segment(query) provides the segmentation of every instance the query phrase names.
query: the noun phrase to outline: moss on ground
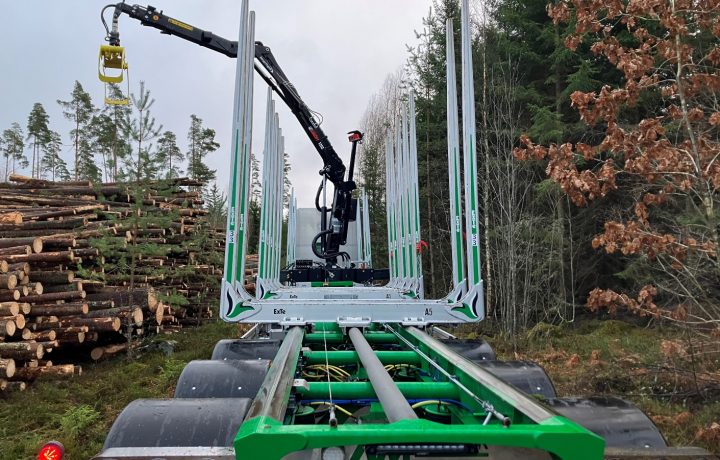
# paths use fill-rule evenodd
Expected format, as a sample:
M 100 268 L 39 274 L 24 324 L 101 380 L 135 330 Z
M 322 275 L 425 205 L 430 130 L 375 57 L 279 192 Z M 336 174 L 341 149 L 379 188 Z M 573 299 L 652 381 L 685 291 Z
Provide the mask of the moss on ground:
M 84 364 L 82 376 L 64 380 L 37 381 L 26 392 L 12 393 L 0 398 L 0 459 L 5 460 L 35 459 L 39 448 L 43 443 L 53 439 L 61 441 L 66 449 L 66 460 L 87 460 L 101 450 L 107 432 L 120 411 L 134 399 L 172 397 L 178 376 L 187 362 L 194 359 L 209 359 L 215 343 L 222 338 L 238 337 L 237 326 L 221 323 L 213 323 L 197 328 L 187 329 L 169 336 L 156 336 L 153 341 L 170 340 L 177 342 L 172 355 L 168 356 L 155 347 L 151 346 L 132 360 L 122 357 L 102 362 Z

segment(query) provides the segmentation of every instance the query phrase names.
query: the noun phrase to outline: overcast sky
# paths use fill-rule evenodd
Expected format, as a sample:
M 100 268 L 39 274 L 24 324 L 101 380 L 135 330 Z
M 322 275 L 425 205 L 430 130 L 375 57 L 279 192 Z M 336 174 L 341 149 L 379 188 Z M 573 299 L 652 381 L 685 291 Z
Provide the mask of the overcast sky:
M 406 45 L 416 43 L 414 31 L 422 29 L 422 17 L 428 13 L 430 0 L 250 0 L 250 8 L 256 12 L 256 39 L 271 47 L 278 61 L 307 104 L 324 116 L 323 129 L 347 165 L 350 145 L 344 133 L 357 128 L 370 96 L 379 89 L 387 74 L 399 68 L 407 59 Z M 107 1 L 91 0 L 54 1 L 46 0 L 0 0 L 3 8 L 0 51 L 0 131 L 16 121 L 25 129 L 29 112 L 35 102 L 41 102 L 49 113 L 51 128 L 61 133 L 64 143 L 63 156 L 71 165 L 72 152 L 68 133 L 72 126 L 63 118 L 56 100 L 69 98 L 75 80 L 79 80 L 98 106 L 103 102 L 103 84 L 97 80 L 97 53 L 105 34 L 98 14 Z M 191 113 L 197 114 L 210 127 L 216 130 L 221 149 L 211 155 L 208 162 L 218 173 L 218 184 L 227 189 L 235 60 L 174 37 L 164 36 L 154 29 L 140 27 L 139 22 L 123 16 L 120 23 L 121 41 L 125 47 L 130 68 L 131 89 L 136 92 L 139 81 L 144 80 L 156 101 L 152 111 L 159 124 L 176 133 L 183 149 Z M 170 16 L 230 39 L 237 40 L 240 0 L 153 0 L 153 5 Z M 298 193 L 300 206 L 311 206 L 322 162 L 289 110 L 280 102 L 280 120 L 292 166 L 291 179 Z M 254 150 L 260 158 L 263 137 L 266 84 L 256 76 L 254 114 Z

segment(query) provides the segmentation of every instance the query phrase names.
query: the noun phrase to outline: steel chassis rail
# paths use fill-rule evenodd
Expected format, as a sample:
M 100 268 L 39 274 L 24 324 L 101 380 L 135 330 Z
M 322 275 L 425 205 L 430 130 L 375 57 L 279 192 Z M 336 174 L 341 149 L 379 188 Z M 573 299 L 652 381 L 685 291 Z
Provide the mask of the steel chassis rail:
M 505 446 L 541 450 L 563 460 L 579 459 L 598 460 L 604 457 L 604 440 L 563 417 L 556 414 L 537 401 L 464 359 L 419 329 L 390 326 L 387 333 L 370 326 L 363 334 L 365 341 L 381 348 L 386 345 L 406 348 L 398 356 L 376 353 L 384 363 L 394 358 L 418 363 L 427 376 L 423 381 L 395 383 L 405 399 L 429 399 L 452 400 L 469 410 L 454 412 L 452 424 L 443 424 L 424 419 L 405 419 L 390 423 L 375 423 L 327 425 L 292 424 L 292 417 L 288 414 L 281 416 L 277 408 L 287 406 L 288 395 L 294 398 L 296 404 L 305 400 L 330 400 L 330 391 L 335 399 L 378 401 L 371 382 L 294 382 L 287 376 L 294 375 L 305 356 L 313 362 L 339 362 L 360 357 L 346 351 L 306 351 L 301 347 L 320 343 L 318 336 L 325 336 L 324 342 L 338 343 L 341 337 L 348 337 L 338 328 L 327 325 L 324 330 L 298 338 L 300 328 L 292 329 L 272 365 L 265 383 L 241 427 L 234 443 L 235 451 L 251 458 L 280 459 L 296 451 L 342 446 L 364 446 L 370 440 L 374 448 L 415 445 Z M 506 426 L 494 419 L 488 421 L 488 411 L 477 403 L 479 397 L 509 418 L 510 425 Z M 438 372 L 422 355 L 427 356 L 457 378 L 470 394 Z M 413 344 L 409 351 L 403 341 Z M 298 361 L 292 362 L 292 356 L 298 356 Z

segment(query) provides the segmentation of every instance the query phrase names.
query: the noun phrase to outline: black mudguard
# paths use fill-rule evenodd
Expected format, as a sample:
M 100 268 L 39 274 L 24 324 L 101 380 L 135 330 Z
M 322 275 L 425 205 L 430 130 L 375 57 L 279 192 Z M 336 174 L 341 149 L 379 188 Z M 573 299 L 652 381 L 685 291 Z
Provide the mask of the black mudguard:
M 218 398 L 216 399 L 141 399 L 133 401 L 123 410 L 114 423 L 105 441 L 104 449 L 119 447 L 230 447 L 253 400 L 249 398 Z
M 264 379 L 271 361 L 262 359 L 260 360 L 195 360 L 188 363 L 183 370 L 179 378 L 174 395 L 175 398 L 249 398 L 254 399 Z
M 471 361 L 484 360 L 496 360 L 496 355 L 492 348 L 485 340 L 479 339 L 448 339 L 441 342 L 458 354 Z
M 660 431 L 645 413 L 631 403 L 616 397 L 608 396 L 599 396 L 584 398 L 556 398 L 548 399 L 546 403 L 556 411 L 562 415 L 604 438 L 606 442 L 606 447 L 617 448 L 666 448 L 667 444 Z
M 248 360 L 257 359 L 272 360 L 275 356 L 280 347 L 282 341 L 274 339 L 225 339 L 217 342 L 214 349 L 211 360 Z
M 474 360 L 475 364 L 479 365 L 501 379 L 530 395 L 539 395 L 545 398 L 555 398 L 557 395 L 551 380 L 542 366 L 534 362 L 528 361 L 496 361 Z

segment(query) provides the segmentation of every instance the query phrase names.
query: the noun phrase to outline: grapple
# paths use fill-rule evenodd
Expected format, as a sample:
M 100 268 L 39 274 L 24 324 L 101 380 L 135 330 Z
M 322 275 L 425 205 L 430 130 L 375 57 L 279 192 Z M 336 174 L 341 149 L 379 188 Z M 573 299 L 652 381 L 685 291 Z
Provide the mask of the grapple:
M 111 45 L 101 45 L 98 60 L 98 77 L 105 85 L 105 103 L 111 105 L 128 105 L 130 100 L 126 97 L 115 98 L 112 94 L 108 92 L 108 85 L 118 85 L 124 81 L 127 82 L 127 94 L 129 94 L 129 82 L 128 65 L 126 60 L 124 47 Z

